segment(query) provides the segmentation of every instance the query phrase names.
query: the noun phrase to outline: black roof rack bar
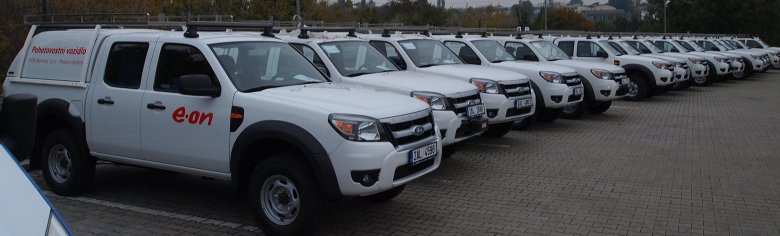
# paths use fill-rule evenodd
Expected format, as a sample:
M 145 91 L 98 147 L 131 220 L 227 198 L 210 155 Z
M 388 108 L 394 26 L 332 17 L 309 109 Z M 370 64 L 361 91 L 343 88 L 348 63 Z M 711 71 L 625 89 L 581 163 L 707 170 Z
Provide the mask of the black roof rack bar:
M 215 30 L 238 29 L 262 29 L 263 31 L 262 36 L 270 37 L 274 37 L 273 28 L 273 24 L 265 22 L 225 22 L 203 21 L 189 21 L 189 18 L 186 24 L 187 29 L 183 36 L 190 38 L 196 38 L 200 35 L 197 34 L 198 30 Z
M 424 35 L 429 36 L 431 36 L 430 29 L 426 28 L 428 27 L 422 28 L 417 28 L 409 27 L 405 28 L 401 27 L 399 28 L 386 28 L 382 29 L 382 37 L 388 37 L 390 36 L 390 32 L 394 32 L 398 31 L 403 32 L 419 32 Z
M 300 28 L 300 33 L 297 38 L 302 38 L 304 39 L 309 37 L 307 32 L 346 32 L 348 37 L 357 37 L 355 33 L 356 32 L 356 28 L 352 27 L 303 27 L 305 28 Z

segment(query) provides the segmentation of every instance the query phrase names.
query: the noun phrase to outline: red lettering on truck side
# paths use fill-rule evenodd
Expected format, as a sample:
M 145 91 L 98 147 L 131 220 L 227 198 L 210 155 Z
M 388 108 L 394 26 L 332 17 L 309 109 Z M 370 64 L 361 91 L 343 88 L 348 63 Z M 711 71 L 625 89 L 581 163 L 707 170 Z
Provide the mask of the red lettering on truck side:
M 173 112 L 172 117 L 175 122 L 180 123 L 184 121 L 185 119 L 184 117 L 186 112 L 184 107 L 179 107 Z
M 213 125 L 212 124 L 213 118 L 213 113 L 209 113 L 196 111 L 192 111 L 188 115 L 185 107 L 180 107 L 175 109 L 171 116 L 173 120 L 178 123 L 182 123 L 186 121 L 191 124 L 195 124 L 202 125 L 205 123 L 209 126 Z

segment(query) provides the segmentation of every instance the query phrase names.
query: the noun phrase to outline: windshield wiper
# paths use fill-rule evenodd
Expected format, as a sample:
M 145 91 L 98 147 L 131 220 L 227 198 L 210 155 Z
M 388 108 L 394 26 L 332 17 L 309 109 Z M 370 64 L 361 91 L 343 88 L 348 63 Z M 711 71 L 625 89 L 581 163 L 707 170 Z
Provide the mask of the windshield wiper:
M 377 73 L 375 72 L 356 72 L 358 73 L 354 73 L 347 75 L 345 76 L 347 77 L 354 77 L 363 75 Z
M 489 61 L 492 63 L 499 63 L 504 62 L 509 60 L 496 59 L 498 60 Z
M 429 64 L 424 64 L 417 66 L 420 68 L 425 68 L 433 66 L 436 66 L 440 64 L 431 63 Z
M 267 86 L 261 86 L 245 90 L 243 91 L 246 93 L 262 91 L 263 90 L 273 88 L 281 87 L 283 86 L 275 85 L 269 85 Z
M 548 59 L 548 61 L 553 61 L 562 60 L 559 58 L 550 58 L 552 59 Z

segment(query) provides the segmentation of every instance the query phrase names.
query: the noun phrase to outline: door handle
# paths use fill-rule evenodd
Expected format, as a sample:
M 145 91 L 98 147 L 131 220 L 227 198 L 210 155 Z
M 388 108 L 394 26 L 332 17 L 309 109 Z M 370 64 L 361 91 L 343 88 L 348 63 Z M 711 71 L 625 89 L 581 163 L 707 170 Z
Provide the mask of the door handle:
M 101 98 L 97 100 L 98 105 L 99 104 L 106 105 L 113 105 L 114 103 L 114 101 L 109 97 L 104 97 L 106 98 Z
M 147 103 L 147 108 L 153 110 L 164 110 L 167 108 L 163 105 L 158 103 L 149 103 L 148 105 Z

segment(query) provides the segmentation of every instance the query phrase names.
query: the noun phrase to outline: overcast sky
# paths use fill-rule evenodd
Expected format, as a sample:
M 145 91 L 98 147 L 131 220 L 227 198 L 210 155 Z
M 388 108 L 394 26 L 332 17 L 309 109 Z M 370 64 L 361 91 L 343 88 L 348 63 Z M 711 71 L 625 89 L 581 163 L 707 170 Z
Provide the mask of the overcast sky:
M 518 0 L 445 0 L 447 8 L 463 8 L 467 6 L 475 7 L 480 6 L 493 5 L 510 6 L 518 3 Z M 591 4 L 597 2 L 606 3 L 608 0 L 582 0 L 586 4 Z M 377 5 L 381 5 L 386 3 L 390 0 L 374 0 Z M 544 0 L 531 0 L 535 5 L 544 2 Z M 564 3 L 568 3 L 570 0 L 554 0 L 555 2 Z M 427 0 L 433 4 L 436 4 L 437 0 Z M 356 3 L 360 2 L 360 0 L 351 0 Z M 366 0 L 367 2 L 370 0 Z

